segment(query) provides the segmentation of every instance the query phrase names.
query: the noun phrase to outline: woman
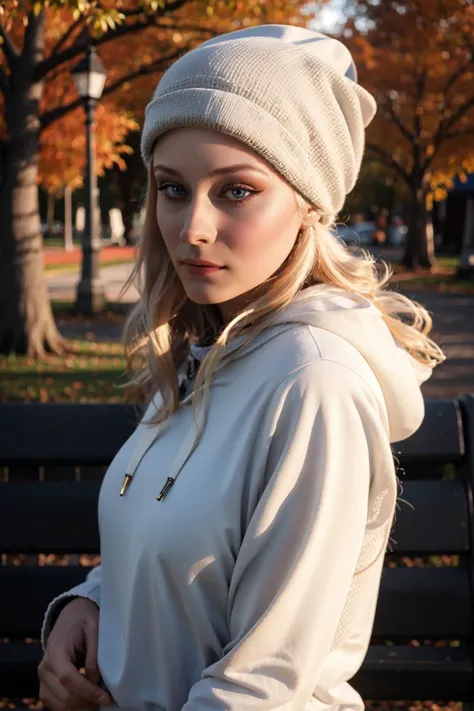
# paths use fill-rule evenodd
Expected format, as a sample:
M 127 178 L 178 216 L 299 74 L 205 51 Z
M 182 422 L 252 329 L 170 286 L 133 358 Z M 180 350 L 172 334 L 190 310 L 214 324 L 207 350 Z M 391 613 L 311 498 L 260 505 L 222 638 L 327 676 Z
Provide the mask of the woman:
M 144 418 L 114 459 L 102 483 L 99 505 L 102 562 L 84 583 L 54 600 L 47 610 L 42 637 L 45 654 L 39 669 L 41 699 L 53 710 L 113 705 L 136 711 L 272 710 L 363 709 L 363 701 L 348 682 L 361 666 L 369 643 L 383 564 L 396 504 L 397 482 L 390 444 L 412 435 L 423 419 L 423 401 L 419 385 L 444 356 L 427 335 L 432 324 L 424 308 L 384 289 L 389 273 L 379 274 L 370 257 L 351 254 L 329 229 L 357 178 L 364 146 L 364 128 L 375 114 L 375 99 L 357 84 L 352 56 L 340 42 L 299 27 L 271 25 L 247 29 L 212 39 L 179 60 L 164 74 L 146 111 L 141 150 L 149 172 L 145 225 L 135 272 L 141 295 L 126 324 L 125 340 L 135 384 L 148 403 Z M 86 676 L 76 670 L 84 662 Z

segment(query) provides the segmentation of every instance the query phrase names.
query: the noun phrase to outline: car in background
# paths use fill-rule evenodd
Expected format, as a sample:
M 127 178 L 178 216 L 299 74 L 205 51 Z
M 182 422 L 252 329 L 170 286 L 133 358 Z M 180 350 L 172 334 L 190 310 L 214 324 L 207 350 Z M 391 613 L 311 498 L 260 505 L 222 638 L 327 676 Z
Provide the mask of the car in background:
M 372 236 L 376 226 L 374 222 L 364 221 L 354 225 L 338 224 L 336 228 L 336 234 L 347 244 L 351 246 L 367 246 L 372 244 Z
M 376 223 L 371 221 L 364 221 L 354 225 L 338 224 L 336 230 L 337 235 L 342 238 L 345 243 L 351 246 L 369 246 L 375 244 L 374 233 L 376 233 L 377 227 Z M 408 228 L 401 220 L 397 220 L 388 228 L 388 238 L 384 244 L 388 246 L 400 246 L 404 244 Z
M 389 229 L 389 235 L 388 242 L 390 246 L 400 246 L 404 244 L 406 239 L 408 228 L 401 219 L 396 219 L 394 224 L 391 225 Z

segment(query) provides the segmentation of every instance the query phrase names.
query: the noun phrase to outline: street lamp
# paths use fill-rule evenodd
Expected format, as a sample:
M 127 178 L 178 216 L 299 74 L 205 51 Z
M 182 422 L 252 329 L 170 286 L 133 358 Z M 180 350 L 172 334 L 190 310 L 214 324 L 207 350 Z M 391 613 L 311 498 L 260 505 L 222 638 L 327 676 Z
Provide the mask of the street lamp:
M 95 171 L 95 161 L 96 155 L 94 124 L 96 106 L 102 94 L 107 74 L 107 70 L 100 60 L 94 47 L 89 43 L 85 56 L 71 71 L 76 88 L 85 108 L 86 115 L 87 159 L 85 177 L 86 208 L 85 213 L 85 227 L 82 239 L 82 271 L 81 278 L 78 284 L 75 308 L 76 312 L 86 314 L 91 314 L 101 310 L 105 303 L 104 285 L 99 276 L 99 263 L 100 243 L 96 221 L 98 198 L 97 178 Z

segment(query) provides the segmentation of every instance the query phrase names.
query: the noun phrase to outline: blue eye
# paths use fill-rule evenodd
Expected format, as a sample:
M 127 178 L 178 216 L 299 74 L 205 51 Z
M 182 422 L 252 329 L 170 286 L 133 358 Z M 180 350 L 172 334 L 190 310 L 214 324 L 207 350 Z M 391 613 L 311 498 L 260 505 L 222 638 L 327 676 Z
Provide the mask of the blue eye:
M 238 200 L 238 202 L 242 202 L 246 200 L 253 192 L 243 186 L 235 186 L 227 191 L 227 192 L 231 192 L 240 191 L 246 193 L 248 193 L 248 195 L 243 197 L 243 198 Z
M 178 190 L 183 189 L 178 186 L 174 184 L 170 183 L 161 183 L 157 188 L 159 192 L 164 192 L 165 196 L 166 197 L 170 199 L 176 199 L 181 196 L 173 196 L 165 192 L 169 187 L 174 188 L 178 188 Z
M 238 192 L 247 194 L 235 197 L 229 201 L 237 205 L 241 204 L 250 198 L 254 194 L 258 192 L 244 185 L 236 184 L 235 185 L 226 187 L 223 191 L 224 194 Z M 172 201 L 176 201 L 182 198 L 182 194 L 176 194 L 176 192 L 167 192 L 169 187 L 173 191 L 183 191 L 182 187 L 176 184 L 168 182 L 164 182 L 157 186 L 157 190 L 163 193 L 166 199 Z

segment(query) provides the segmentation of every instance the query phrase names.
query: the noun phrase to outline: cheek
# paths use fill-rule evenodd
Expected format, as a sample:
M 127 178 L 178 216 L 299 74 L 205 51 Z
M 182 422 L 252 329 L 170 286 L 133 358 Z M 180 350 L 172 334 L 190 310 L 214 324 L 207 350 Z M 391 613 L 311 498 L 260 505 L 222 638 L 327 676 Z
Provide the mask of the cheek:
M 268 255 L 270 259 L 285 259 L 293 245 L 298 228 L 298 222 L 295 218 L 295 212 L 292 206 L 287 207 L 273 199 L 269 205 L 261 205 L 245 214 L 245 220 L 241 221 L 238 228 L 229 231 L 228 245 L 234 253 L 243 258 L 247 257 Z
M 162 236 L 164 243 L 169 250 L 179 242 L 179 237 L 181 228 L 178 220 L 165 210 L 157 209 L 156 215 L 158 228 Z

